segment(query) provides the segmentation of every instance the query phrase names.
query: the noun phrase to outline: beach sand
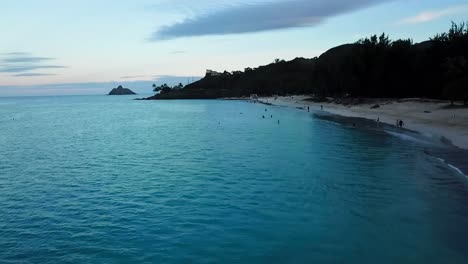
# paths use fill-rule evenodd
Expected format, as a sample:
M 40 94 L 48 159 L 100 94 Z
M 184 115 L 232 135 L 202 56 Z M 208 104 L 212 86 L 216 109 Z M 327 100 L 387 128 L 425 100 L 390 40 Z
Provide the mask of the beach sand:
M 392 125 L 396 125 L 396 120 L 400 119 L 404 121 L 404 128 L 418 132 L 427 137 L 436 138 L 445 141 L 449 141 L 454 145 L 463 149 L 468 149 L 468 108 L 447 108 L 449 102 L 445 101 L 414 99 L 395 100 L 387 99 L 375 100 L 371 102 L 345 106 L 341 104 L 331 103 L 317 103 L 305 100 L 312 97 L 305 95 L 300 96 L 276 97 L 269 97 L 259 98 L 259 102 L 282 106 L 298 108 L 304 107 L 305 112 L 309 106 L 311 112 L 321 111 L 321 105 L 323 105 L 323 111 L 340 116 L 364 118 L 372 120 L 379 118 L 380 122 Z M 372 109 L 370 108 L 378 103 L 380 108 Z

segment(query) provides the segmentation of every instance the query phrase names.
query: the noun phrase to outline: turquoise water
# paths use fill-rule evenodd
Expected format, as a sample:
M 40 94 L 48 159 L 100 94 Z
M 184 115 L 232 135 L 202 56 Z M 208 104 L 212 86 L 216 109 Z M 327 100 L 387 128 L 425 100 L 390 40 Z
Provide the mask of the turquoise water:
M 57 97 L 0 98 L 0 263 L 465 263 L 468 256 L 468 188 L 467 179 L 436 158 L 423 152 L 432 146 L 416 141 L 404 140 L 381 131 L 354 129 L 316 118 L 304 111 L 274 107 L 248 103 L 235 101 L 132 101 L 132 97 L 74 96 Z

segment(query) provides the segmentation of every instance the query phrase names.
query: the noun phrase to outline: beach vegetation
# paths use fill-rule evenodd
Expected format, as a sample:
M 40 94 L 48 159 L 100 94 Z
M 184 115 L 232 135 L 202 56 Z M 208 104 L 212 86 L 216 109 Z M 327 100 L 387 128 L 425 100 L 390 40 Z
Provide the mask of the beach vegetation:
M 174 90 L 180 90 L 184 88 L 184 86 L 182 83 L 178 83 L 180 84 L 174 86 L 170 86 L 166 83 L 163 84 L 158 86 L 155 84 L 152 85 L 154 93 L 155 92 L 160 92 L 161 94 L 164 93 L 170 92 Z

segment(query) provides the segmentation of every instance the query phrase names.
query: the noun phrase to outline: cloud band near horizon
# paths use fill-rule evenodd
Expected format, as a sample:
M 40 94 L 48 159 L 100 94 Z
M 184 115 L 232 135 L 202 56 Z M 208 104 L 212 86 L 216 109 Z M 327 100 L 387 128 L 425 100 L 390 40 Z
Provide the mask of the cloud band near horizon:
M 11 74 L 10 76 L 17 77 L 28 77 L 51 76 L 58 75 L 54 73 L 38 73 L 32 71 L 39 70 L 62 69 L 68 67 L 61 65 L 56 65 L 44 64 L 44 62 L 56 60 L 54 58 L 46 57 L 42 57 L 32 56 L 28 53 L 22 52 L 11 52 L 9 53 L 1 53 L 2 57 L 0 59 L 0 73 L 4 73 Z
M 193 18 L 189 18 L 181 22 L 166 26 L 153 33 L 149 40 L 153 41 L 174 39 L 184 37 L 190 37 L 212 35 L 221 35 L 236 34 L 258 32 L 292 28 L 314 26 L 318 25 L 327 19 L 345 13 L 354 11 L 377 4 L 390 1 L 391 0 L 357 0 L 353 1 L 345 0 L 330 0 L 326 2 L 314 0 L 283 0 L 274 2 L 251 4 L 237 5 L 217 11 L 197 16 Z

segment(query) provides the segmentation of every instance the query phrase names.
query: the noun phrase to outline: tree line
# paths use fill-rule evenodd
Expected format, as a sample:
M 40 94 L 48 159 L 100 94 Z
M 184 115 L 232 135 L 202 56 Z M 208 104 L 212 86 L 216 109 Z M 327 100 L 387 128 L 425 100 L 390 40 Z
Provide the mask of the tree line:
M 153 92 L 164 92 L 162 93 L 170 92 L 174 90 L 178 90 L 184 88 L 184 85 L 181 83 L 177 84 L 179 85 L 171 86 L 173 87 L 167 85 L 167 83 L 165 83 L 163 84 L 158 86 L 155 84 L 152 85 L 153 89 Z
M 277 59 L 271 64 L 252 69 L 247 67 L 244 71 L 227 72 L 214 76 L 208 76 L 181 89 L 176 90 L 165 87 L 159 89 L 160 93 L 152 99 L 201 98 L 240 97 L 255 94 L 262 96 L 297 94 L 313 94 L 319 97 L 390 97 L 394 98 L 415 97 L 424 97 L 440 99 L 459 100 L 466 104 L 468 100 L 468 27 L 466 23 L 457 24 L 453 22 L 451 28 L 446 32 L 438 34 L 426 41 L 419 43 L 415 43 L 410 39 L 404 39 L 392 40 L 384 33 L 379 36 L 375 35 L 360 40 L 352 44 L 347 44 L 333 48 L 318 57 L 310 59 L 298 58 L 291 61 L 286 61 Z

